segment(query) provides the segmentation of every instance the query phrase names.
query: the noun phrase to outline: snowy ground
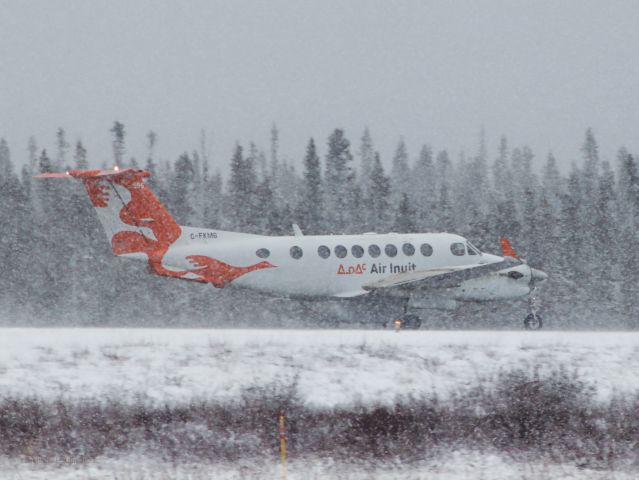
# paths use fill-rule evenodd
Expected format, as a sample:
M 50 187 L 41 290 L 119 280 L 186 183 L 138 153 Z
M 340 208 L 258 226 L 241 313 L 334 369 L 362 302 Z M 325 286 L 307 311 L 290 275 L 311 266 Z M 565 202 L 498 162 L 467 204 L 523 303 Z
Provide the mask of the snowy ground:
M 542 373 L 563 366 L 596 386 L 596 399 L 606 401 L 616 393 L 635 394 L 639 389 L 639 332 L 527 332 L 375 331 L 106 329 L 0 329 L 0 396 L 32 396 L 42 399 L 114 398 L 120 401 L 185 402 L 202 399 L 232 402 L 242 389 L 254 386 L 297 382 L 298 391 L 307 406 L 327 407 L 357 403 L 391 403 L 400 395 L 438 395 L 440 399 L 482 383 L 488 385 L 501 371 L 519 368 Z M 618 465 L 614 471 L 590 470 L 571 463 L 546 463 L 538 459 L 512 458 L 502 452 L 462 450 L 446 451 L 406 465 L 389 463 L 376 466 L 340 463 L 329 458 L 290 459 L 287 479 L 381 479 L 419 479 L 452 480 L 486 478 L 498 480 L 523 479 L 636 479 L 632 466 Z M 0 457 L 0 478 L 15 479 L 204 479 L 279 478 L 277 459 L 267 464 L 249 460 L 244 464 L 171 463 L 133 452 L 127 456 L 101 457 L 79 465 L 64 460 L 43 462 Z
M 285 480 L 476 480 L 480 479 L 501 480 L 635 480 L 637 473 L 629 470 L 594 470 L 567 464 L 550 464 L 533 459 L 527 461 L 517 460 L 492 453 L 469 451 L 454 451 L 430 460 L 406 465 L 399 464 L 373 467 L 365 464 L 347 464 L 335 462 L 330 459 L 293 461 L 287 464 Z M 282 479 L 280 467 L 276 462 L 265 464 L 248 461 L 240 464 L 173 464 L 150 458 L 132 455 L 119 458 L 105 458 L 85 464 L 54 465 L 33 463 L 29 464 L 0 460 L 2 478 L 8 480 L 71 480 L 102 479 L 135 480 L 201 480 L 205 479 L 228 480 L 241 480 Z
M 153 402 L 188 402 L 196 397 L 231 402 L 244 387 L 296 381 L 303 400 L 310 406 L 330 406 L 374 402 L 391 403 L 400 395 L 446 395 L 493 379 L 500 370 L 519 367 L 542 372 L 562 365 L 593 383 L 599 399 L 605 400 L 615 393 L 633 393 L 639 390 L 639 332 L 512 332 L 390 331 L 228 330 L 114 329 L 0 329 L 0 395 L 77 398 L 113 396 L 120 400 L 134 401 L 142 396 Z

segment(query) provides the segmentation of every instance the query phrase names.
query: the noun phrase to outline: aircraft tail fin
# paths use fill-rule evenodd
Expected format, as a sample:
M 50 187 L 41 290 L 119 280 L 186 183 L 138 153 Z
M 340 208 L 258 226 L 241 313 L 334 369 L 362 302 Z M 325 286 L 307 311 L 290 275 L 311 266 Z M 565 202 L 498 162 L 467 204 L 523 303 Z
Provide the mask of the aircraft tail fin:
M 92 204 L 111 244 L 113 252 L 117 255 L 144 258 L 148 257 L 149 263 L 157 270 L 162 268 L 160 263 L 161 259 L 168 249 L 181 235 L 182 229 L 160 202 L 143 180 L 150 176 L 149 172 L 130 168 L 116 170 L 75 170 L 62 173 L 42 173 L 35 178 L 74 178 L 82 181 Z

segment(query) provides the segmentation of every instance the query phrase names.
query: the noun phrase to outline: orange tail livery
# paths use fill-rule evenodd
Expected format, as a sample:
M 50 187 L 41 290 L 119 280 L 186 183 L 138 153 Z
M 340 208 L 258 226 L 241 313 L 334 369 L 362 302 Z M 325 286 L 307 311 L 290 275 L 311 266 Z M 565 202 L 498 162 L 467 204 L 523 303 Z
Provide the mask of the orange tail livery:
M 194 257 L 199 245 L 203 246 L 214 240 L 250 238 L 254 235 L 180 226 L 146 185 L 145 180 L 150 174 L 145 171 L 128 168 L 112 170 L 76 170 L 63 173 L 43 173 L 37 178 L 75 178 L 81 180 L 116 255 L 142 259 L 146 259 L 152 270 L 160 275 L 210 283 L 220 288 L 243 274 L 275 266 L 266 261 L 244 266 L 233 266 L 217 259 L 202 255 Z M 224 253 L 225 242 L 221 242 L 220 253 Z M 198 262 L 194 269 L 193 258 L 197 258 Z

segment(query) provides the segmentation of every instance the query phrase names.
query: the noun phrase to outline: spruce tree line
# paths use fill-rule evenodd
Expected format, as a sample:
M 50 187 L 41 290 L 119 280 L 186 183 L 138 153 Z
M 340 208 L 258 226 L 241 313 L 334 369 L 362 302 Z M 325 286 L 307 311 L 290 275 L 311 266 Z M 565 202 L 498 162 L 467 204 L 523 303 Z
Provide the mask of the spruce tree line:
M 71 146 L 63 129 L 57 130 L 55 152 L 39 149 L 36 138 L 30 138 L 24 154 L 12 155 L 5 139 L 0 140 L 0 304 L 3 324 L 70 324 L 281 325 L 284 316 L 294 325 L 317 325 L 331 316 L 354 317 L 363 324 L 377 313 L 362 307 L 339 313 L 329 307 L 309 310 L 300 302 L 276 300 L 236 290 L 214 291 L 212 287 L 149 276 L 141 263 L 115 258 L 79 182 L 33 180 L 35 173 L 94 167 L 131 166 L 151 171 L 149 184 L 180 224 L 272 235 L 291 234 L 291 223 L 298 223 L 307 234 L 447 231 L 462 234 L 484 251 L 499 253 L 498 237 L 506 234 L 528 263 L 549 273 L 550 279 L 540 293 L 546 317 L 556 326 L 639 327 L 639 239 L 639 172 L 635 156 L 622 147 L 613 163 L 601 159 L 593 131 L 586 130 L 580 163 L 575 161 L 567 174 L 562 174 L 552 153 L 542 160 L 527 146 L 511 148 L 505 137 L 500 140 L 495 158 L 489 158 L 483 131 L 476 155 L 461 154 L 453 160 L 445 149 L 437 152 L 425 144 L 414 157 L 401 139 L 387 171 L 367 128 L 355 147 L 340 128 L 328 135 L 323 155 L 314 139 L 310 139 L 302 157 L 294 162 L 280 154 L 278 129 L 273 125 L 269 155 L 254 144 L 234 146 L 227 178 L 213 168 L 204 133 L 197 149 L 182 154 L 173 163 L 156 158 L 157 134 L 147 134 L 147 159 L 127 158 L 125 125 L 116 121 L 111 129 L 113 160 L 96 165 L 80 140 Z M 498 315 L 500 307 L 488 306 L 457 314 L 455 325 L 472 325 L 480 315 Z M 260 317 L 252 315 L 256 302 L 262 306 Z

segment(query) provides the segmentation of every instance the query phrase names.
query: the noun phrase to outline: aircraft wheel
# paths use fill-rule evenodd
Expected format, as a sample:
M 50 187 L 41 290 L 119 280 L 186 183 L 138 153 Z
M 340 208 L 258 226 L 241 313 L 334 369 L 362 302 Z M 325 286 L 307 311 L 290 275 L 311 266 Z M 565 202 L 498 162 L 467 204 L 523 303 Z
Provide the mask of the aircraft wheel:
M 530 313 L 525 317 L 524 322 L 524 326 L 526 330 L 540 330 L 543 325 L 542 317 L 535 313 Z

